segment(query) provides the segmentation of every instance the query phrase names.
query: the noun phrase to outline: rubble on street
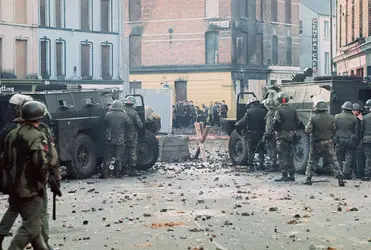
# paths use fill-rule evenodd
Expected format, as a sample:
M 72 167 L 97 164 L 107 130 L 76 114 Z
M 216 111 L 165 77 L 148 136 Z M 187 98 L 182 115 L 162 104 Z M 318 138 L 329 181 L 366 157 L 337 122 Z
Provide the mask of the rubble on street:
M 295 183 L 276 183 L 272 180 L 280 174 L 260 172 L 249 173 L 238 167 L 233 167 L 228 158 L 226 150 L 227 140 L 214 140 L 205 142 L 209 162 L 193 161 L 174 163 L 157 163 L 153 169 L 138 177 L 126 177 L 122 179 L 109 179 L 67 180 L 62 182 L 63 197 L 57 200 L 58 211 L 57 220 L 50 222 L 50 243 L 56 249 L 78 250 L 109 249 L 271 249 L 371 249 L 371 234 L 369 230 L 369 216 L 371 208 L 371 200 L 368 193 L 370 182 L 348 181 L 345 188 L 338 188 L 335 178 L 329 178 L 329 182 L 318 183 L 314 186 L 306 186 L 301 183 L 306 177 L 299 175 Z M 3 213 L 7 204 L 7 197 L 3 196 L 0 203 Z M 193 155 L 198 145 L 194 143 L 190 148 Z M 7 237 L 4 246 L 8 246 L 11 237 Z M 13 231 L 19 226 L 19 219 Z

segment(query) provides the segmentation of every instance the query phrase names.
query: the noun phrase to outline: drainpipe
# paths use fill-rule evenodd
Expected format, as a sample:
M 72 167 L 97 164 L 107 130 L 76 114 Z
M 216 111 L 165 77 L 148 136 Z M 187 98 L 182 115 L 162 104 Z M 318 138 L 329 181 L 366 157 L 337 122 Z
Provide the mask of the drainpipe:
M 129 71 L 127 59 L 128 53 L 127 48 L 127 44 L 125 36 L 125 14 L 124 16 L 125 10 L 125 5 L 123 0 L 120 0 L 119 3 L 119 21 L 119 44 L 120 42 L 119 51 L 119 75 L 121 79 L 123 82 L 123 93 L 128 94 L 130 90 L 129 87 Z
M 333 71 L 334 73 L 333 66 L 333 22 L 332 11 L 333 5 L 332 7 L 333 0 L 331 0 L 329 1 L 330 7 L 330 11 L 329 15 L 330 19 L 330 62 L 331 72 L 331 76 L 333 76 Z M 336 2 L 338 1 L 336 0 L 335 0 Z

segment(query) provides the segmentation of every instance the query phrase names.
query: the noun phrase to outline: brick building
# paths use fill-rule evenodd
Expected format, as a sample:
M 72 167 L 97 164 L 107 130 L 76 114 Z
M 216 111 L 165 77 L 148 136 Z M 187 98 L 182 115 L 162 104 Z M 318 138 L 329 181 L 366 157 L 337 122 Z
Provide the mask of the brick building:
M 129 55 L 131 89 L 142 88 L 161 88 L 166 82 L 174 91 L 174 101 L 188 99 L 198 104 L 224 100 L 233 107 L 236 94 L 247 88 L 259 94 L 267 83 L 278 84 L 285 80 L 290 80 L 293 72 L 299 70 L 299 0 L 258 0 L 254 1 L 246 0 L 161 0 L 157 1 L 145 0 L 125 0 L 126 34 L 129 38 L 130 57 Z
M 371 40 L 370 42 L 371 29 L 370 25 L 371 17 L 369 10 L 371 6 L 371 0 L 338 0 L 337 11 L 337 52 L 334 61 L 338 75 L 351 75 L 364 76 L 371 75 L 371 69 L 369 65 L 371 65 Z

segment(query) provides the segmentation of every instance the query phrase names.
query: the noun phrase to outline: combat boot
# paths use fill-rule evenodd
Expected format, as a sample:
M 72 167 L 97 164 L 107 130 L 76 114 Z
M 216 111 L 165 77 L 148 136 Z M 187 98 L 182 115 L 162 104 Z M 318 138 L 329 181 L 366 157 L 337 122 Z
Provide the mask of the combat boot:
M 109 170 L 103 169 L 102 169 L 101 173 L 99 177 L 101 178 L 99 179 L 107 179 L 108 171 Z
M 295 179 L 295 174 L 294 173 L 290 173 L 289 176 L 286 181 L 293 181 L 294 183 Z
M 339 176 L 338 179 L 338 183 L 340 187 L 344 187 L 345 185 L 343 178 L 343 176 Z
M 5 237 L 6 236 L 2 235 L 0 237 L 0 250 L 3 250 L 2 244 Z
M 371 179 L 369 175 L 367 176 L 365 176 L 360 180 L 365 181 L 370 181 Z
M 287 181 L 288 177 L 288 176 L 287 172 L 283 172 L 282 175 L 282 177 L 278 179 L 273 180 L 277 182 L 282 182 Z
M 307 177 L 305 183 L 304 181 L 304 185 L 312 185 L 312 177 Z

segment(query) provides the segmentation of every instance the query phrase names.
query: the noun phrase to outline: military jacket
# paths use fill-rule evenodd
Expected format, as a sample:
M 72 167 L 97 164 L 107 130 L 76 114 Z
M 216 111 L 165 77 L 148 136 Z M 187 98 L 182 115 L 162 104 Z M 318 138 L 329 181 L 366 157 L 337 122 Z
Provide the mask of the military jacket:
M 326 112 L 322 113 L 318 113 L 311 116 L 309 121 L 305 129 L 306 132 L 312 134 L 312 138 L 314 141 L 317 140 L 328 140 L 332 138 L 334 133 L 336 129 L 335 121 L 334 117 Z
M 6 169 L 7 177 L 7 184 L 8 188 L 11 192 L 10 195 L 16 196 L 22 198 L 32 197 L 41 194 L 46 184 L 50 168 L 49 145 L 48 140 L 44 132 L 40 128 L 28 123 L 23 123 L 9 133 L 5 140 L 4 155 L 4 165 Z
M 336 131 L 336 135 L 343 139 L 349 138 L 354 135 L 358 135 L 359 134 L 359 130 L 358 126 L 357 117 L 350 112 L 345 111 L 335 116 Z
M 284 104 L 279 107 L 276 109 L 273 124 L 276 131 L 293 131 L 300 125 L 300 121 L 297 114 L 296 109 L 295 109 L 291 107 L 287 104 Z
M 125 134 L 129 132 L 133 122 L 132 121 L 128 115 L 122 110 L 123 111 L 118 111 L 114 110 L 116 111 L 111 111 L 106 114 L 104 122 L 105 122 L 106 135 L 108 136 L 110 140 L 110 144 L 115 145 L 123 145 L 125 142 Z
M 371 113 L 366 114 L 368 115 L 363 116 L 361 132 L 363 136 L 363 142 L 367 143 L 371 143 Z
M 137 133 L 138 130 L 143 128 L 143 124 L 137 112 L 134 108 L 129 106 L 125 106 L 124 109 L 127 115 L 131 118 L 132 122 L 130 129 L 130 133 Z
M 273 121 L 275 113 L 275 109 L 273 109 L 268 111 L 266 116 L 265 119 L 266 126 L 265 127 L 265 132 L 267 137 L 271 137 L 274 136 Z
M 264 133 L 266 124 L 265 123 L 265 117 L 267 113 L 265 109 L 261 107 L 258 107 L 254 106 L 247 110 L 244 116 L 237 124 L 237 126 L 244 125 L 245 125 L 246 129 L 246 131 L 258 131 L 262 133 Z

